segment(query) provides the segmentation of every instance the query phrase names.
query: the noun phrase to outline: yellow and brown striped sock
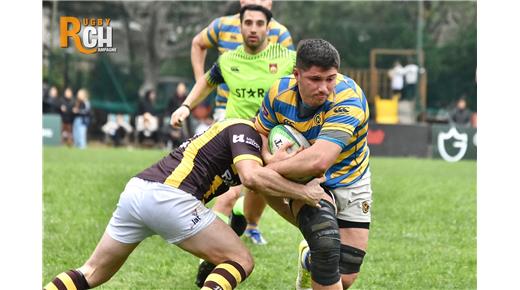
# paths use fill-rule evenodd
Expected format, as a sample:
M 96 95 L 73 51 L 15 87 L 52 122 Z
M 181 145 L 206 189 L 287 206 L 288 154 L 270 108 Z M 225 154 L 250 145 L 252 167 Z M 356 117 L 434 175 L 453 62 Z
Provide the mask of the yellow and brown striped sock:
M 232 290 L 247 277 L 245 270 L 243 269 L 241 265 L 233 261 L 227 261 L 216 266 L 214 270 L 207 277 L 201 290 Z
M 88 289 L 90 288 L 84 276 L 80 271 L 76 270 L 69 270 L 58 275 L 48 284 L 42 289 L 47 290 L 73 290 L 71 289 L 82 290 Z

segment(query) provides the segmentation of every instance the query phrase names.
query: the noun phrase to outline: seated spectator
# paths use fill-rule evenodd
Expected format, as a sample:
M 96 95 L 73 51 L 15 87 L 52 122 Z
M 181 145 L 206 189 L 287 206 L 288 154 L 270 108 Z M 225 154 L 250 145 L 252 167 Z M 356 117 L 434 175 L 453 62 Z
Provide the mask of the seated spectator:
M 472 112 L 465 106 L 467 106 L 465 96 L 462 96 L 457 102 L 456 107 L 454 108 L 450 114 L 450 123 L 457 125 L 466 127 L 470 127 L 471 123 L 471 118 Z
M 135 124 L 137 135 L 138 141 L 141 145 L 145 140 L 151 140 L 155 144 L 157 144 L 159 135 L 158 128 L 159 130 L 159 120 L 156 112 L 154 107 L 156 99 L 156 94 L 155 90 L 148 90 L 145 95 L 144 99 L 139 105 L 138 111 L 138 115 L 136 118 L 136 124 Z
M 121 114 L 114 115 L 110 114 L 107 119 L 107 123 L 102 126 L 101 130 L 110 137 L 115 147 L 120 147 L 125 139 L 133 130 L 132 126 L 129 124 L 127 115 L 125 116 Z

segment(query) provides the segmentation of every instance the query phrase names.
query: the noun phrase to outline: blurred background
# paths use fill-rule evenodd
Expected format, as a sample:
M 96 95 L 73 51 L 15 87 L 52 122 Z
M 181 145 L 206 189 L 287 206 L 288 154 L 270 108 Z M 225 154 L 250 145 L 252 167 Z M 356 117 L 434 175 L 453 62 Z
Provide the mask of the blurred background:
M 443 157 L 443 153 L 455 160 L 461 150 L 450 139 L 455 140 L 465 134 L 468 141 L 461 158 L 476 159 L 477 59 L 477 31 L 476 2 L 398 1 L 371 2 L 273 1 L 273 17 L 288 28 L 296 45 L 299 40 L 307 38 L 325 38 L 337 48 L 341 57 L 341 72 L 353 78 L 363 89 L 371 106 L 371 131 L 368 135 L 373 155 L 392 156 Z M 71 107 L 78 107 L 77 95 L 81 88 L 87 92 L 90 105 L 87 124 L 89 145 L 140 146 L 169 149 L 176 145 L 167 126 L 168 118 L 195 82 L 190 61 L 190 50 L 192 38 L 216 17 L 238 13 L 239 1 L 194 2 L 190 1 L 156 2 L 53 2 L 43 1 L 43 76 L 42 99 L 44 124 L 43 137 L 45 145 L 72 145 L 73 141 L 59 134 L 63 120 L 62 100 L 68 87 L 72 92 Z M 60 48 L 59 16 L 72 16 L 81 18 L 111 18 L 114 53 L 81 54 L 74 46 Z M 214 106 L 213 97 L 194 110 L 189 126 L 176 134 L 182 138 L 194 134 L 198 127 L 211 123 L 211 113 Z M 138 136 L 136 119 L 147 100 L 159 118 L 158 131 L 152 136 Z M 109 137 L 111 130 L 109 123 L 117 120 L 128 124 L 125 136 L 117 143 Z M 205 68 L 210 67 L 218 56 L 216 49 L 209 49 Z

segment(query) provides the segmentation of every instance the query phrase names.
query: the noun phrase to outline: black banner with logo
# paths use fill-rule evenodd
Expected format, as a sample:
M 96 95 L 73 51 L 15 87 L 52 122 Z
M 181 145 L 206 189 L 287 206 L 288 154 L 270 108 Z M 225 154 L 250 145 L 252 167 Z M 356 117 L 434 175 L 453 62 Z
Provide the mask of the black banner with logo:
M 430 142 L 430 126 L 426 125 L 392 125 L 372 124 L 372 122 L 369 126 L 368 140 L 371 156 L 385 156 L 418 157 L 429 157 L 428 150 Z
M 432 125 L 432 138 L 433 158 L 441 158 L 449 162 L 456 162 L 465 159 L 477 159 L 477 129 L 463 127 L 444 125 Z

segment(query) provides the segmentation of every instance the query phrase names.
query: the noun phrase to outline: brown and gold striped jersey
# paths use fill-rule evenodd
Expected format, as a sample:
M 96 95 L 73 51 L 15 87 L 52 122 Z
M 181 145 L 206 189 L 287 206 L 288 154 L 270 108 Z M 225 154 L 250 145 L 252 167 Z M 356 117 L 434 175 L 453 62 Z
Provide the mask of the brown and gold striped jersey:
M 259 133 L 254 129 L 254 125 L 251 121 L 239 119 L 229 119 L 214 124 L 205 132 L 188 140 L 161 160 L 136 176 L 145 180 L 164 183 L 180 189 L 193 195 L 205 203 L 217 196 L 227 191 L 229 187 L 241 184 L 238 174 L 234 164 L 241 160 L 249 159 L 254 160 L 262 164 L 261 153 L 262 142 Z

